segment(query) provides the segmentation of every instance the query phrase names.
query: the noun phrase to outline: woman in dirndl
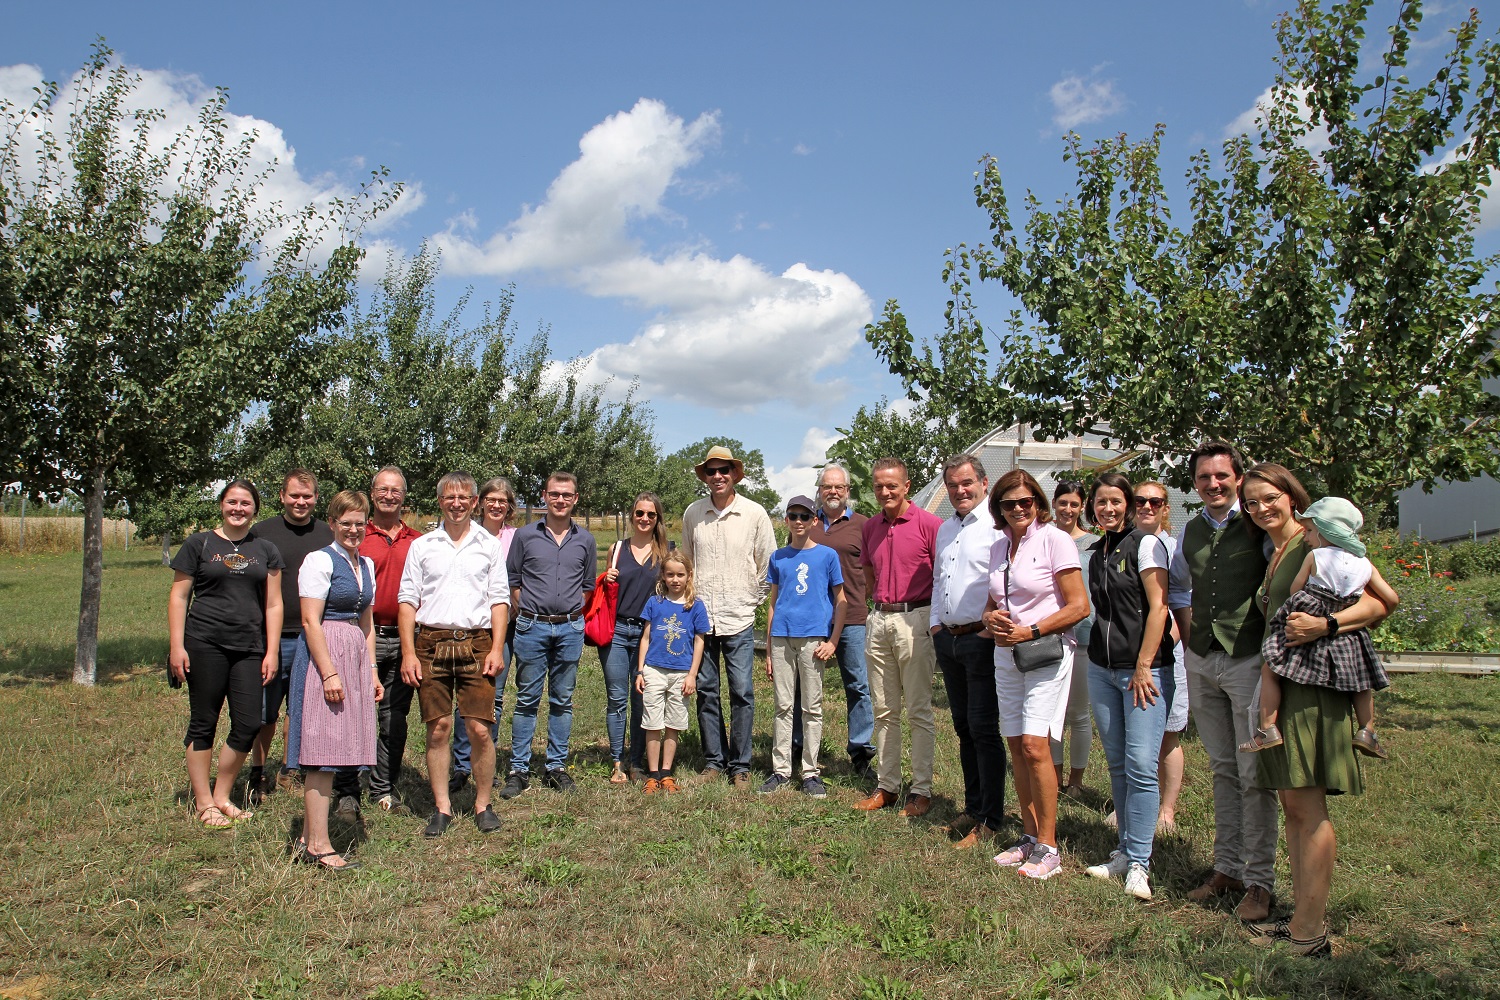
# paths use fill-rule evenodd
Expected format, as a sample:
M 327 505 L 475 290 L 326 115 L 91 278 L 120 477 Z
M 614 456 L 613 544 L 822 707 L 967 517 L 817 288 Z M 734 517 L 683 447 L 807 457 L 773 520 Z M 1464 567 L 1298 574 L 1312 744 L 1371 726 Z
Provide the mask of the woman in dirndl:
M 335 533 L 335 543 L 308 555 L 299 572 L 299 594 L 304 628 L 291 673 L 287 767 L 300 767 L 304 775 L 304 807 L 303 860 L 331 870 L 348 870 L 358 866 L 332 847 L 328 826 L 329 803 L 335 774 L 374 766 L 376 757 L 376 706 L 384 694 L 376 669 L 372 607 L 375 589 L 374 562 L 358 555 L 370 509 L 368 497 L 357 491 L 343 491 L 332 497 L 326 513 Z

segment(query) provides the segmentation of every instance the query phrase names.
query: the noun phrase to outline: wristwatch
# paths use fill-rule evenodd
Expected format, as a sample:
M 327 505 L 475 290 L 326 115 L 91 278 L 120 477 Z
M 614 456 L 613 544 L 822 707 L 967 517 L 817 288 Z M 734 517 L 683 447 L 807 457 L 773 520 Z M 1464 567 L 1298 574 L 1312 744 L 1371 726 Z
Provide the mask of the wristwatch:
M 1326 616 L 1327 627 L 1327 631 L 1326 635 L 1330 637 L 1338 635 L 1340 624 L 1335 616 Z
M 1034 624 L 1030 626 L 1032 634 L 1032 641 L 1040 638 L 1042 633 L 1041 632 L 1038 625 Z

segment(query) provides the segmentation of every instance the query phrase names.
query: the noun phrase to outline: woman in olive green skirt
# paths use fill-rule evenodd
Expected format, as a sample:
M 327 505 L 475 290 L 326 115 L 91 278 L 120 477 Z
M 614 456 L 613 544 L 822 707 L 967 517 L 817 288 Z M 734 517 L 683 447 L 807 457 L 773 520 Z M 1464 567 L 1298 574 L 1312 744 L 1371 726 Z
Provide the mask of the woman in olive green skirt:
M 1327 808 L 1327 795 L 1362 793 L 1363 781 L 1352 743 L 1356 728 L 1351 694 L 1283 679 L 1279 723 L 1285 743 L 1258 753 L 1259 785 L 1278 790 L 1284 817 L 1284 831 L 1293 884 L 1293 912 L 1291 917 L 1252 924 L 1256 945 L 1269 946 L 1281 943 L 1298 955 L 1317 956 L 1330 954 L 1325 917 L 1336 853 L 1336 836 Z M 1289 494 L 1305 492 L 1287 469 L 1267 462 L 1248 470 L 1240 487 L 1241 506 L 1273 540 L 1278 558 L 1273 558 L 1257 600 L 1269 622 L 1287 599 L 1303 558 L 1293 552 L 1301 543 Z M 1373 626 L 1392 611 L 1367 591 L 1360 601 L 1338 615 L 1336 627 L 1340 633 Z M 1287 617 L 1286 636 L 1288 645 L 1301 645 L 1327 634 L 1332 620 L 1296 612 Z

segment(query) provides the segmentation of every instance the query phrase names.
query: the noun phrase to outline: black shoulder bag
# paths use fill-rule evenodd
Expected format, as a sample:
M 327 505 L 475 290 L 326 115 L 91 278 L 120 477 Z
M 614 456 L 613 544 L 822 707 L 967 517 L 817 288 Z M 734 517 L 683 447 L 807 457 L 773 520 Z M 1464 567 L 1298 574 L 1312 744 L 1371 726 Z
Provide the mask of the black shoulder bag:
M 1014 667 L 1020 672 L 1028 672 L 1034 670 L 1060 666 L 1063 656 L 1064 647 L 1061 633 L 1054 633 L 1034 639 L 1024 641 L 1011 647 Z M 1009 571 L 1011 560 L 1010 547 L 1007 543 L 1006 561 L 1003 567 L 1003 577 L 1005 608 L 1008 613 L 1010 609 L 1008 597 L 1009 587 Z

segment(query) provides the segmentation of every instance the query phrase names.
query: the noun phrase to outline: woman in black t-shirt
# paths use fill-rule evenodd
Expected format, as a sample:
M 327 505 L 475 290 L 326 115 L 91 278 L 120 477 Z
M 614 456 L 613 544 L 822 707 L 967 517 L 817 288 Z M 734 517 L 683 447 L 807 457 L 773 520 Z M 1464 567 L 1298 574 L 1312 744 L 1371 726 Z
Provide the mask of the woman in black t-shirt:
M 261 724 L 260 687 L 276 675 L 283 613 L 279 576 L 284 564 L 277 548 L 250 530 L 261 503 L 254 484 L 239 478 L 226 485 L 218 497 L 223 522 L 218 529 L 189 536 L 171 562 L 175 573 L 169 599 L 170 671 L 175 680 L 188 682 L 191 715 L 185 739 L 186 761 L 198 821 L 209 829 L 225 829 L 252 815 L 232 805 L 229 795 Z M 227 696 L 231 727 L 220 755 L 217 780 L 210 785 L 212 747 L 219 716 Z
M 632 509 L 632 536 L 616 544 L 618 550 L 607 563 L 607 579 L 620 584 L 615 631 L 611 642 L 599 650 L 607 691 L 606 721 L 613 762 L 612 783 L 621 784 L 627 780 L 624 768 L 627 698 L 629 706 L 629 754 L 632 773 L 644 769 L 644 737 L 641 729 L 642 699 L 633 682 L 644 624 L 640 617 L 646 600 L 653 594 L 660 565 L 668 546 L 662 503 L 653 492 L 637 496 Z

